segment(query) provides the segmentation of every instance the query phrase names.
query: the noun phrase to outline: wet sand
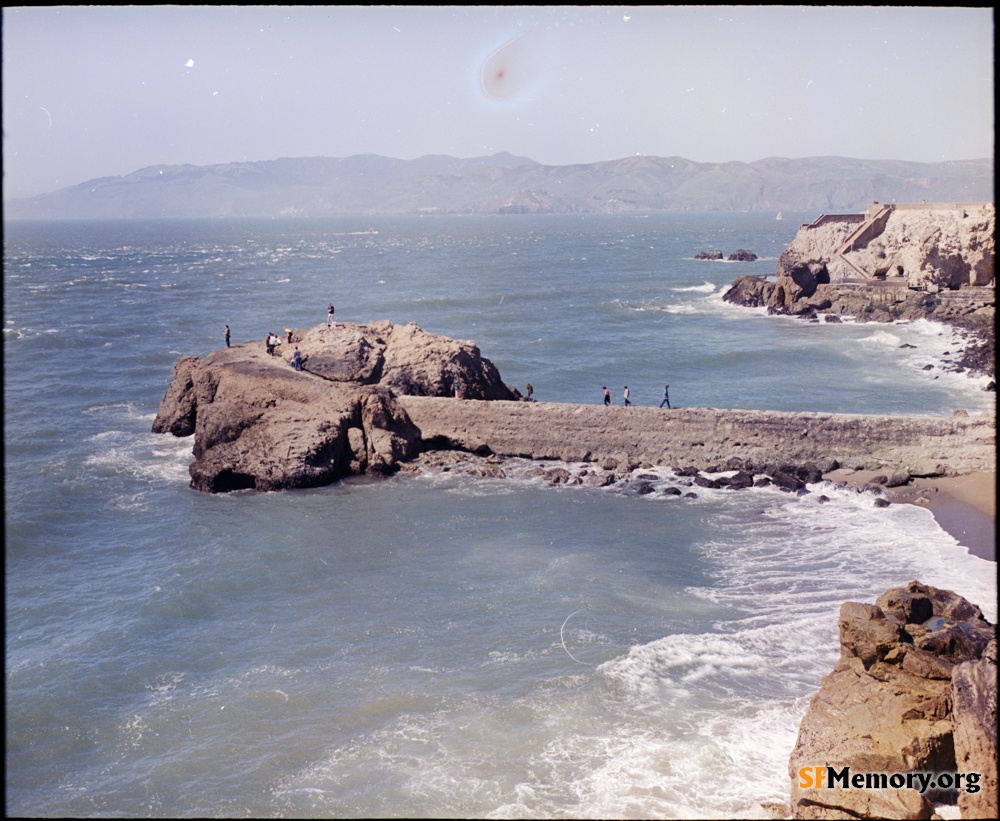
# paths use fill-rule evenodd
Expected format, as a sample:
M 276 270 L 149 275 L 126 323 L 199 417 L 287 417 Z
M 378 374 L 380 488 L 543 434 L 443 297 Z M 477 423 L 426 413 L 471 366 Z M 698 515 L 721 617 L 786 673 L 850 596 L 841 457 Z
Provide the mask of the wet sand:
M 953 536 L 974 555 L 996 562 L 996 472 L 977 472 L 955 477 L 915 478 L 902 487 L 884 488 L 891 502 L 915 504 L 930 510 L 942 528 Z M 825 479 L 853 486 L 869 484 L 880 472 L 874 471 L 837 470 L 825 475 Z

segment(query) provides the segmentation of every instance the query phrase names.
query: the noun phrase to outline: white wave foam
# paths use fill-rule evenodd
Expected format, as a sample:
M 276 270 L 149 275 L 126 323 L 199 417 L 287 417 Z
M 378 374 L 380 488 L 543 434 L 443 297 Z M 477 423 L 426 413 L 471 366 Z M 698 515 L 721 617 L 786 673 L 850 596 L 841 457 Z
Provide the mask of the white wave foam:
M 703 762 L 694 769 L 706 782 L 680 785 L 671 800 L 670 814 L 685 806 L 693 816 L 760 811 L 760 801 L 787 801 L 787 762 L 805 706 L 822 676 L 829 672 L 838 655 L 837 620 L 840 604 L 847 600 L 872 602 L 890 586 L 901 586 L 914 579 L 957 592 L 981 606 L 991 622 L 996 620 L 997 605 L 991 564 L 968 554 L 940 529 L 929 512 L 905 504 L 876 509 L 873 495 L 823 482 L 813 487 L 831 500 L 821 505 L 818 493 L 802 498 L 752 491 L 747 495 L 715 496 L 737 509 L 749 501 L 751 506 L 727 522 L 726 506 L 715 519 L 723 524 L 705 550 L 716 579 L 710 588 L 689 588 L 686 593 L 710 600 L 732 616 L 717 623 L 713 632 L 670 635 L 632 648 L 627 654 L 600 665 L 599 672 L 619 688 L 635 714 L 683 716 L 687 727 L 659 731 L 659 768 L 672 759 Z M 753 781 L 725 778 L 723 769 L 737 760 L 755 774 Z M 807 655 L 800 652 L 802 636 L 807 634 L 814 649 Z M 745 513 L 764 503 L 756 518 L 747 518 Z M 712 804 L 704 804 L 704 790 L 712 791 Z
M 898 348 L 901 341 L 899 337 L 892 333 L 883 330 L 879 330 L 869 336 L 860 338 L 858 342 L 865 343 L 870 343 L 881 347 Z
M 93 435 L 90 439 L 95 445 L 94 451 L 83 462 L 99 477 L 127 476 L 147 482 L 189 483 L 190 479 L 188 468 L 193 460 L 193 437 L 180 438 L 155 434 L 135 434 L 129 431 L 112 430 Z M 136 494 L 122 496 L 119 501 L 126 507 L 143 506 L 144 490 Z
M 688 292 L 711 293 L 715 291 L 717 286 L 715 284 L 706 281 L 703 285 L 697 286 L 693 286 L 672 288 L 671 290 L 677 292 Z

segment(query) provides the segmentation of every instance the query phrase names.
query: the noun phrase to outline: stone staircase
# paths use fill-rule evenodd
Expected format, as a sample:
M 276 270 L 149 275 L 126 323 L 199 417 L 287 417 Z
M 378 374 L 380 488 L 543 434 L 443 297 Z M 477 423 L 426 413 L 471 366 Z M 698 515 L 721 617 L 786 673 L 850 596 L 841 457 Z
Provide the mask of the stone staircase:
M 882 205 L 878 207 L 870 207 L 865 213 L 865 220 L 850 234 L 841 247 L 836 250 L 831 261 L 835 263 L 835 267 L 841 268 L 836 278 L 840 280 L 849 280 L 855 276 L 863 280 L 870 280 L 874 277 L 871 272 L 865 270 L 849 259 L 846 255 L 867 244 L 883 232 L 890 216 L 895 209 L 895 205 Z

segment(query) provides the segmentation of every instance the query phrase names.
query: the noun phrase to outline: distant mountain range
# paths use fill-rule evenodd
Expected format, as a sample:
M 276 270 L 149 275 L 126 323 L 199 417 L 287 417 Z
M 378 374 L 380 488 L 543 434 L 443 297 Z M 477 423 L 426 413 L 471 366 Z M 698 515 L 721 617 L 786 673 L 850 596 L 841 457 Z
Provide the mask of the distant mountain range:
M 769 158 L 754 162 L 698 163 L 679 157 L 637 156 L 592 164 L 553 166 L 503 153 L 488 157 L 458 159 L 447 156 L 426 156 L 408 161 L 367 154 L 341 158 L 293 158 L 203 166 L 155 165 L 124 176 L 101 178 L 51 193 L 4 202 L 5 219 L 266 218 L 304 216 L 397 214 L 517 214 L 624 213 L 695 211 L 811 211 L 823 213 L 859 211 L 872 202 L 969 202 L 994 201 L 994 162 L 990 159 L 929 163 L 825 157 L 795 159 Z

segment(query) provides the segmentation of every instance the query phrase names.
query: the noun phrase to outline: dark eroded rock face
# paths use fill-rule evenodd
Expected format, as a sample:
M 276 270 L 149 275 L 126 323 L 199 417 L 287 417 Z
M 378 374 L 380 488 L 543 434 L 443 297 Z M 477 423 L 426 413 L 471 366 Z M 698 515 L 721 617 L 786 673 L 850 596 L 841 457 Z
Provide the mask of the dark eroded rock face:
M 789 764 L 792 812 L 794 818 L 931 818 L 933 800 L 952 800 L 956 797 L 911 789 L 821 788 L 803 783 L 800 768 L 850 766 L 851 773 L 978 772 L 984 775 L 984 789 L 966 797 L 996 810 L 996 764 L 985 760 L 984 751 L 995 757 L 995 728 L 990 742 L 988 727 L 995 727 L 996 689 L 995 628 L 983 619 L 980 609 L 955 593 L 914 582 L 888 591 L 874 605 L 846 602 L 840 612 L 841 657 L 832 672 L 824 678 L 803 719 Z
M 748 307 L 767 307 L 772 301 L 777 287 L 775 283 L 769 282 L 760 276 L 750 275 L 737 278 L 723 296 L 724 301 Z
M 957 800 L 963 818 L 996 818 L 1000 816 L 998 802 L 997 756 L 997 646 L 994 638 L 983 652 L 981 659 L 960 664 L 954 669 L 952 677 L 952 694 L 955 756 L 957 769 L 965 773 L 977 772 L 983 775 L 981 790 L 977 793 L 962 793 Z
M 323 326 L 293 333 L 292 342 L 282 344 L 280 353 L 269 356 L 262 341 L 225 348 L 203 358 L 185 357 L 177 362 L 153 426 L 153 432 L 195 437 L 191 487 L 202 491 L 221 492 L 243 489 L 270 490 L 324 485 L 350 473 L 388 473 L 415 454 L 420 436 L 396 401 L 397 395 L 450 396 L 458 389 L 466 399 L 516 399 L 516 395 L 503 384 L 495 367 L 473 344 L 427 333 L 414 325 L 397 326 L 385 321 L 367 325 L 341 324 L 334 328 Z M 290 362 L 295 345 L 302 355 L 303 371 L 292 370 Z

